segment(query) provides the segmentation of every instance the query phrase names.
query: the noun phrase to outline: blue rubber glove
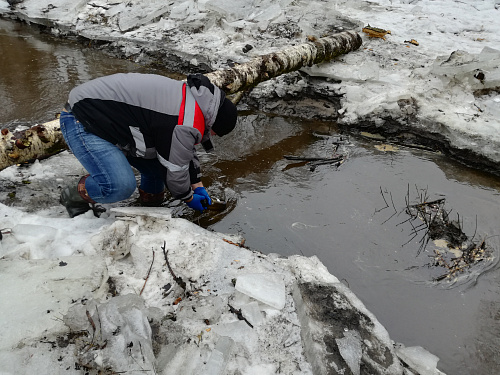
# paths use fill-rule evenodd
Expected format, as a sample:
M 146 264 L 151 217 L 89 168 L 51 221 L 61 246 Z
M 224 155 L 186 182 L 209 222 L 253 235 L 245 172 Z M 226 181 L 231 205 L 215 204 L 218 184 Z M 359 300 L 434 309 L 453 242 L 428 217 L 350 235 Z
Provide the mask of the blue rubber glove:
M 207 203 L 207 199 L 205 196 L 197 194 L 193 194 L 192 198 L 194 198 L 190 201 L 185 203 L 189 206 L 189 207 L 195 210 L 201 211 L 201 212 L 205 210 L 208 206 L 206 203 Z
M 204 196 L 207 200 L 207 204 L 205 208 L 212 204 L 212 201 L 207 191 L 204 187 L 199 187 L 194 190 L 194 194 L 196 194 Z

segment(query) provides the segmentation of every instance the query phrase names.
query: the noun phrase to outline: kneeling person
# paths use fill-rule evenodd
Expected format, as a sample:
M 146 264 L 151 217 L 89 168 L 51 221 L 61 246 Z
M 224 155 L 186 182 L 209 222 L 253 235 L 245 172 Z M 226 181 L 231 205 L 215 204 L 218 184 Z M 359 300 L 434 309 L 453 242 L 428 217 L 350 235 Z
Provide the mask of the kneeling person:
M 210 135 L 224 136 L 234 129 L 237 117 L 236 107 L 217 86 L 213 85 L 205 76 L 198 74 L 188 76 L 187 83 L 158 75 L 133 73 L 120 73 L 95 79 L 76 87 L 70 92 L 68 101 L 60 117 L 61 130 L 68 146 L 89 174 L 81 178 L 76 186 L 67 186 L 61 191 L 60 201 L 66 208 L 71 218 L 87 211 L 96 203 L 113 203 L 129 198 L 137 187 L 133 166 L 140 172 L 141 179 L 139 189 L 140 200 L 143 205 L 156 206 L 162 204 L 166 187 L 174 198 L 182 200 L 191 208 L 202 212 L 212 202 L 201 181 L 201 169 L 194 145 L 201 144 L 207 150 L 211 148 Z

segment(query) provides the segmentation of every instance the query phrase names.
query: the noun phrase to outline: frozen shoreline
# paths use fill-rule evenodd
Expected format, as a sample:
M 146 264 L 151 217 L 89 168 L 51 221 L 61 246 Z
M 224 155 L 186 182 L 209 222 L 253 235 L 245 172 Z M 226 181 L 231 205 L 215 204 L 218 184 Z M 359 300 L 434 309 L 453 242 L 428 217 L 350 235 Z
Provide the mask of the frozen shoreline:
M 268 374 L 283 373 L 301 375 L 349 371 L 355 375 L 367 370 L 375 374 L 413 375 L 418 374 L 439 375 L 438 358 L 421 347 L 405 347 L 392 341 L 388 332 L 352 291 L 331 274 L 317 257 L 267 255 L 242 247 L 240 236 L 208 231 L 186 220 L 172 217 L 169 208 L 150 208 L 109 206 L 107 212 L 97 219 L 89 212 L 73 219 L 68 218 L 62 206 L 49 206 L 33 212 L 0 204 L 2 239 L 0 243 L 0 298 L 7 303 L 1 304 L 0 339 L 0 371 L 4 374 L 57 374 L 106 373 L 127 369 L 127 373 L 140 374 L 146 370 L 158 374 Z M 25 168 L 13 166 L 0 172 L 1 178 L 18 184 L 29 174 L 33 190 L 19 191 L 19 198 L 28 202 L 32 191 L 52 202 L 57 202 L 58 185 L 68 183 L 81 168 L 71 154 L 65 152 Z

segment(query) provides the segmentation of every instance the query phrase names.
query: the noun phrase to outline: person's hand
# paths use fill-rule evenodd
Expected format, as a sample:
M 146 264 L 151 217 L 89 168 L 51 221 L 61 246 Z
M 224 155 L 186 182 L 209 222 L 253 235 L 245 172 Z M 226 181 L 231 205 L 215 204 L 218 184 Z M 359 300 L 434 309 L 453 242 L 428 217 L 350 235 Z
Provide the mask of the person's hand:
M 208 203 L 207 199 L 204 195 L 194 194 L 193 193 L 191 201 L 186 201 L 186 204 L 191 208 L 198 211 L 203 212 L 207 207 L 208 209 Z
M 206 208 L 213 203 L 207 191 L 204 187 L 198 187 L 194 190 L 194 194 L 196 194 L 201 195 L 205 197 L 207 201 L 205 207 Z

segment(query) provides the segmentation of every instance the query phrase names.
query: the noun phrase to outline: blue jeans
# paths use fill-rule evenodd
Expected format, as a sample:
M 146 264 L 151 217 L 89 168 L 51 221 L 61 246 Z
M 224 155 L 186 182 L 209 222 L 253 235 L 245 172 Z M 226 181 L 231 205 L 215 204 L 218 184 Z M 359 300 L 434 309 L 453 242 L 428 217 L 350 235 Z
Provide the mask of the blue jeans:
M 154 194 L 164 191 L 166 171 L 157 159 L 147 159 L 128 157 L 115 145 L 85 130 L 80 122 L 70 113 L 63 111 L 60 117 L 60 123 L 61 131 L 69 148 L 90 175 L 85 182 L 85 187 L 90 198 L 99 203 L 114 203 L 129 198 L 135 191 L 137 184 L 132 166 L 141 172 L 141 181 L 140 188 L 146 192 Z

